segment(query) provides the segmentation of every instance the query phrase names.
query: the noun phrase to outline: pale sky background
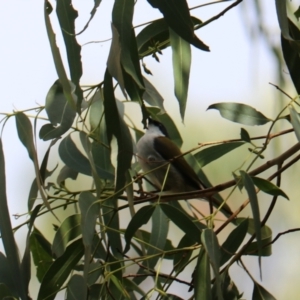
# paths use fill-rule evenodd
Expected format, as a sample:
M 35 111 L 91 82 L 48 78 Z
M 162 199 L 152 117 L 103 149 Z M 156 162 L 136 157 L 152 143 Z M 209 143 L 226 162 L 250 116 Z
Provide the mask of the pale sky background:
M 276 66 L 262 39 L 258 38 L 256 42 L 250 42 L 243 23 L 244 18 L 253 19 L 253 12 L 248 6 L 247 15 L 241 15 L 241 8 L 235 8 L 213 23 L 196 33 L 211 49 L 210 54 L 192 48 L 193 59 L 190 82 L 189 98 L 184 125 L 180 121 L 178 108 L 173 91 L 173 76 L 171 66 L 171 49 L 165 50 L 158 63 L 148 56 L 144 61 L 154 75 L 147 78 L 153 83 L 165 99 L 167 112 L 176 120 L 186 142 L 184 148 L 192 147 L 199 142 L 239 137 L 240 125 L 231 123 L 221 118 L 217 111 L 205 111 L 211 103 L 231 101 L 247 103 L 255 107 L 270 117 L 274 117 L 276 112 L 274 100 L 277 92 L 268 82 L 276 83 Z M 50 87 L 57 78 L 44 25 L 43 12 L 43 0 L 14 0 L 10 1 L 0 0 L 0 35 L 1 41 L 0 72 L 2 97 L 0 103 L 0 113 L 9 113 L 13 110 L 23 110 L 44 104 L 46 95 Z M 280 238 L 273 248 L 273 256 L 263 259 L 263 286 L 279 299 L 296 299 L 292 296 L 300 294 L 299 278 L 300 245 L 296 238 L 296 233 Z M 20 143 L 16 134 L 14 117 L 6 123 L 2 136 L 6 160 L 7 182 L 7 190 L 11 214 L 21 214 L 26 212 L 29 188 L 34 178 L 33 167 L 25 149 Z M 82 84 L 94 84 L 100 82 L 103 78 L 110 42 L 85 45 L 82 50 L 83 70 Z M 103 0 L 96 16 L 85 33 L 78 37 L 79 43 L 83 44 L 88 42 L 105 40 L 111 37 L 110 29 L 111 7 L 112 1 Z M 141 15 L 134 18 L 134 26 L 153 19 L 161 17 L 160 13 L 150 7 L 147 1 L 139 0 L 136 6 L 136 12 Z M 271 229 L 275 224 L 274 237 L 279 232 L 298 226 L 297 217 L 277 215 L 270 222 Z M 233 267 L 238 272 L 232 276 L 240 291 L 245 293 L 243 299 L 251 299 L 252 285 L 247 276 L 239 267 Z M 94 1 L 77 1 L 73 2 L 80 15 L 78 19 L 77 27 L 80 31 L 88 19 Z M 274 41 L 279 41 L 279 30 L 273 1 L 266 1 L 267 22 L 272 29 Z M 193 10 L 192 14 L 205 21 L 231 3 L 226 3 Z M 62 56 L 66 57 L 54 10 L 51 17 Z M 279 198 L 278 211 L 287 212 L 293 211 L 292 196 L 290 202 Z M 256 258 L 244 259 L 255 278 L 259 281 L 257 262 Z M 48 143 L 38 141 L 38 148 L 42 158 Z M 230 171 L 213 180 L 215 183 L 230 179 Z M 252 135 L 261 134 L 262 127 L 252 128 L 246 127 Z M 24 242 L 24 231 L 16 234 L 20 245 Z M 203 2 L 194 0 L 189 2 L 190 8 Z M 24 217 L 13 221 L 14 226 L 26 220 Z M 295 95 L 294 89 L 290 87 L 289 94 Z M 136 116 L 141 116 L 139 110 L 135 108 Z M 141 117 L 136 117 L 136 123 L 140 124 Z M 53 158 L 53 167 L 57 162 Z M 287 70 L 282 70 L 286 77 Z M 192 132 L 195 139 L 190 138 Z M 292 144 L 297 141 L 293 137 Z

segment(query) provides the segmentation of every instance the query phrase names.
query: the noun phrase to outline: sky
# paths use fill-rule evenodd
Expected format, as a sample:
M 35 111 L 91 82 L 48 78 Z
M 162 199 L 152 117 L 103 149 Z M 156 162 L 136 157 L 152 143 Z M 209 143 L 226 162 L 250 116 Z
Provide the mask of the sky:
M 158 63 L 148 56 L 144 61 L 153 73 L 153 77 L 147 77 L 156 87 L 165 99 L 165 106 L 169 114 L 176 120 L 183 137 L 188 137 L 191 132 L 201 141 L 208 141 L 220 139 L 238 138 L 240 126 L 229 126 L 227 121 L 221 118 L 216 111 L 205 111 L 211 103 L 230 101 L 247 103 L 273 116 L 274 96 L 277 92 L 268 82 L 277 83 L 276 68 L 274 61 L 267 49 L 265 41 L 258 37 L 255 42 L 250 40 L 244 21 L 253 19 L 253 11 L 244 3 L 246 9 L 234 8 L 214 23 L 196 32 L 200 39 L 210 46 L 210 54 L 192 48 L 192 64 L 189 97 L 184 124 L 180 120 L 179 111 L 173 91 L 173 79 L 170 49 L 165 50 Z M 43 12 L 43 0 L 20 0 L 10 1 L 0 0 L 0 35 L 1 41 L 0 72 L 2 97 L 0 103 L 0 113 L 9 113 L 39 106 L 44 104 L 47 92 L 57 78 L 44 25 Z M 16 134 L 14 118 L 10 118 L 6 124 L 2 133 L 6 161 L 7 183 L 7 191 L 11 214 L 21 214 L 26 212 L 28 191 L 34 178 L 33 166 L 24 147 L 20 143 Z M 83 46 L 82 51 L 84 73 L 81 84 L 97 84 L 103 79 L 110 42 L 97 43 L 111 38 L 110 23 L 110 14 L 112 1 L 102 1 L 96 16 L 85 33 L 77 37 L 80 44 L 95 42 Z M 134 26 L 161 17 L 160 13 L 152 9 L 147 2 L 139 0 L 136 7 Z M 77 23 L 78 30 L 82 29 L 93 6 L 93 1 L 78 1 L 72 1 L 79 12 Z M 279 32 L 274 5 L 270 2 L 265 10 L 267 23 L 272 29 L 272 38 L 279 43 Z M 228 5 L 227 3 L 208 6 L 192 11 L 192 14 L 205 21 Z M 266 275 L 262 283 L 280 299 L 286 294 L 279 285 L 275 285 Z M 64 49 L 54 12 L 51 18 L 63 58 L 66 62 Z M 38 141 L 38 148 L 42 156 L 49 143 Z M 243 285 L 245 299 L 250 299 L 251 287 Z M 284 260 L 278 268 L 278 272 L 284 271 L 289 262 Z M 183 147 L 192 147 L 195 142 L 189 138 Z M 291 267 L 287 276 L 293 277 L 299 276 Z M 190 8 L 203 2 L 194 0 L 189 2 Z M 24 240 L 24 235 L 16 233 L 20 245 Z M 247 276 L 235 279 L 242 285 Z M 273 258 L 267 259 L 262 264 L 268 269 L 268 264 Z M 285 248 L 283 243 L 282 247 L 276 248 L 275 254 Z M 15 226 L 25 218 L 12 221 Z M 142 130 L 139 116 L 136 120 Z M 299 260 L 293 251 L 291 256 Z M 295 287 L 299 295 L 300 286 Z M 34 110 L 28 114 L 34 115 Z M 138 116 L 140 112 L 135 108 Z

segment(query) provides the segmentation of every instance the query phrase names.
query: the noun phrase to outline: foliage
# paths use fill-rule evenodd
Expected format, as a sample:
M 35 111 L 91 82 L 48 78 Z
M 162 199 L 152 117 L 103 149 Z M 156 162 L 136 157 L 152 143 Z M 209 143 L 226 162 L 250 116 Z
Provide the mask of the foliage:
M 62 288 L 69 299 L 182 299 L 168 291 L 172 284 L 183 285 L 194 299 L 241 299 L 242 293 L 228 275 L 230 268 L 237 263 L 247 272 L 253 283 L 253 299 L 276 299 L 257 282 L 244 265 L 242 257 L 246 255 L 257 256 L 259 269 L 262 274 L 261 259 L 271 255 L 274 241 L 271 228 L 266 225 L 279 196 L 288 200 L 287 194 L 280 187 L 281 177 L 287 169 L 299 160 L 299 142 L 266 163 L 261 162 L 272 140 L 294 131 L 300 142 L 300 119 L 296 108 L 299 104 L 298 97 L 293 98 L 277 112 L 277 116 L 272 119 L 251 106 L 239 103 L 214 103 L 207 108 L 219 110 L 222 117 L 236 123 L 249 126 L 268 125 L 267 133 L 255 138 L 242 127 L 240 138 L 212 143 L 203 143 L 185 154 L 207 187 L 203 190 L 177 194 L 150 193 L 143 190 L 143 175 L 134 161 L 135 143 L 141 133 L 131 121 L 131 116 L 124 113 L 124 103 L 116 98 L 116 90 L 120 90 L 126 100 L 136 102 L 141 108 L 142 122 L 146 128 L 148 117 L 162 121 L 167 127 L 172 139 L 180 146 L 183 141 L 173 121 L 164 108 L 162 96 L 141 71 L 141 64 L 145 74 L 151 73 L 143 63 L 143 58 L 150 55 L 157 60 L 167 46 L 172 49 L 175 92 L 182 120 L 185 115 L 191 63 L 191 45 L 202 51 L 209 51 L 209 47 L 194 32 L 214 21 L 241 2 L 237 0 L 204 23 L 192 15 L 186 0 L 148 0 L 150 5 L 162 13 L 163 18 L 149 22 L 137 35 L 132 25 L 135 0 L 115 0 L 112 12 L 112 42 L 102 83 L 84 89 L 79 83 L 83 72 L 81 61 L 81 48 L 76 39 L 75 22 L 78 14 L 70 1 L 57 0 L 56 10 L 66 49 L 70 78 L 68 77 L 57 46 L 50 18 L 54 13 L 50 2 L 45 1 L 44 13 L 45 23 L 58 79 L 49 89 L 44 107 L 40 107 L 34 119 L 34 129 L 28 116 L 21 110 L 7 116 L 15 119 L 19 138 L 33 163 L 36 175 L 28 197 L 28 233 L 24 254 L 20 259 L 9 216 L 5 187 L 5 163 L 1 140 L 0 143 L 0 230 L 5 253 L 0 253 L 0 299 L 30 299 L 28 287 L 31 276 L 30 263 L 32 257 L 40 284 L 38 299 L 54 299 Z M 286 2 L 277 0 L 276 5 L 281 34 L 282 52 L 294 86 L 300 93 L 299 28 L 287 17 Z M 213 187 L 200 169 L 240 147 L 247 147 L 250 154 L 233 173 L 233 179 Z M 41 218 L 50 212 L 59 223 L 52 243 L 47 239 L 35 223 L 37 218 Z M 51 142 L 40 165 L 38 159 L 35 130 L 39 115 L 45 109 L 49 120 L 39 130 L 39 139 Z M 237 189 L 245 190 L 247 199 L 233 212 L 230 207 L 232 192 Z M 56 170 L 48 171 L 48 159 L 55 143 L 59 143 L 57 151 L 62 162 Z M 267 214 L 261 215 L 259 191 L 268 194 L 271 200 Z M 88 179 L 84 189 L 72 191 L 68 186 L 69 180 L 79 180 L 84 174 Z M 210 211 L 204 214 L 189 199 L 206 198 Z M 290 129 L 274 133 L 274 124 L 290 121 Z M 169 236 L 172 224 L 181 230 L 183 236 L 171 240 Z M 91 16 L 83 31 L 87 29 L 101 3 L 95 0 Z M 251 207 L 252 218 L 243 218 L 239 215 L 247 205 Z M 219 234 L 226 228 L 231 228 L 224 242 L 220 243 Z M 68 208 L 66 217 L 61 221 L 57 216 L 57 212 Z M 124 210 L 132 216 L 122 227 Z M 189 270 L 190 278 L 181 279 L 183 270 Z M 173 266 L 168 271 L 164 264 L 167 260 Z M 152 285 L 141 285 L 146 279 L 150 279 Z M 224 199 L 219 193 L 230 190 Z M 216 221 L 221 215 L 223 221 L 221 225 Z M 265 176 L 265 170 L 270 170 L 271 175 Z M 144 224 L 150 224 L 145 230 Z

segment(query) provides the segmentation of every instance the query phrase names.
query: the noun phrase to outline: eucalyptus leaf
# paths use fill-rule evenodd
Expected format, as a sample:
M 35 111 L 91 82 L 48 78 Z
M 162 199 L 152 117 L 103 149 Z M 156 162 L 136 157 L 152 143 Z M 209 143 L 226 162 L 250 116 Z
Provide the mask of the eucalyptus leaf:
M 263 287 L 256 282 L 254 280 L 254 287 L 252 296 L 252 300 L 276 300 L 276 298 L 271 294 Z
M 194 294 L 195 300 L 201 300 L 205 299 L 208 300 L 212 300 L 211 287 L 211 282 L 210 267 L 209 258 L 207 253 L 204 249 L 203 247 L 202 247 L 198 256 L 198 257 L 195 270 L 193 277 L 193 284 L 195 292 Z
M 65 282 L 76 265 L 84 254 L 84 247 L 81 239 L 74 242 L 68 246 L 64 254 L 54 261 L 43 278 L 39 291 L 38 295 L 37 300 L 47 299 L 48 300 L 54 300 L 57 293 Z
M 150 219 L 155 210 L 155 206 L 151 205 L 147 205 L 138 210 L 129 223 L 124 236 L 125 238 L 126 244 L 123 252 L 125 253 L 129 251 L 130 247 L 130 243 L 132 238 L 137 230 L 143 225 L 147 223 Z
M 226 143 L 218 145 L 215 145 L 204 149 L 194 154 L 194 156 L 198 163 L 200 168 L 201 168 L 210 163 L 216 160 L 226 154 L 241 146 L 245 144 L 244 142 L 232 142 L 230 143 Z
M 195 244 L 194 241 L 189 238 L 187 234 L 185 234 L 181 239 L 179 243 L 178 244 L 177 249 L 179 250 L 176 254 L 175 252 L 173 263 L 173 267 L 176 273 L 178 273 L 182 271 L 185 268 L 193 253 L 193 251 L 192 250 L 180 251 L 180 249 L 184 248 L 189 247 Z
M 52 245 L 52 252 L 54 253 L 56 257 L 60 257 L 65 251 L 68 244 L 70 242 L 76 238 L 81 234 L 82 234 L 81 227 L 81 215 L 79 214 L 75 214 L 66 218 L 62 223 L 56 232 Z
M 74 274 L 68 283 L 67 288 L 67 295 L 66 300 L 81 300 L 86 299 L 87 291 L 87 287 L 82 276 L 77 274 Z
M 77 107 L 79 109 L 81 105 L 83 98 L 83 92 L 80 86 L 80 79 L 82 75 L 81 52 L 81 47 L 78 43 L 76 39 L 75 30 L 75 22 L 78 16 L 78 12 L 74 9 L 71 0 L 57 0 L 56 11 L 60 26 L 66 49 L 67 56 L 70 74 L 72 82 L 75 84 L 76 88 L 75 92 L 78 100 Z
M 99 216 L 100 209 L 100 205 L 97 201 L 97 199 L 92 193 L 88 192 L 82 192 L 79 197 L 79 205 L 81 212 L 81 225 L 83 240 L 84 245 L 87 246 L 91 246 L 93 241 L 94 232 L 95 232 L 96 221 Z
M 264 116 L 263 114 L 252 107 L 248 105 L 240 103 L 228 102 L 224 103 L 216 103 L 209 106 L 208 109 L 217 109 L 223 117 L 231 121 L 246 125 L 254 126 L 255 125 L 263 125 L 271 121 L 273 121 L 272 120 Z
M 248 143 L 251 143 L 251 141 L 249 133 L 243 128 L 241 128 L 240 135 L 242 140 Z
M 178 209 L 170 205 L 166 204 L 160 204 L 161 208 L 167 217 L 178 227 L 192 240 L 196 243 L 200 243 L 201 230 L 192 222 L 190 218 L 186 216 L 187 215 Z
M 243 183 L 249 197 L 253 216 L 255 231 L 258 248 L 259 263 L 260 271 L 261 269 L 261 263 L 262 243 L 261 228 L 260 213 L 257 196 L 255 189 L 254 184 L 251 178 L 246 172 L 242 171 L 240 171 L 242 178 Z
M 295 109 L 294 110 L 293 106 L 290 106 L 289 111 L 290 109 L 291 122 L 293 126 L 296 136 L 298 140 L 299 142 L 300 140 L 300 119 L 299 115 Z
M 184 119 L 187 99 L 188 93 L 189 80 L 191 63 L 191 51 L 190 44 L 171 29 L 170 30 L 170 41 L 172 49 L 172 54 L 173 70 L 175 90 L 175 95 L 179 103 L 180 112 L 182 121 Z
M 269 181 L 262 178 L 256 177 L 252 177 L 252 180 L 255 185 L 256 186 L 262 191 L 268 194 L 275 196 L 281 196 L 289 200 L 288 196 L 278 187 Z

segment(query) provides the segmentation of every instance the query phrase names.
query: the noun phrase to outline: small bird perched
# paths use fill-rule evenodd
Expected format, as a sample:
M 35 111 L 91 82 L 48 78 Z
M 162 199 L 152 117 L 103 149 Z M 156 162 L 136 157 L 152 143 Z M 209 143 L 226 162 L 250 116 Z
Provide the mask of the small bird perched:
M 137 154 L 138 160 L 143 170 L 156 187 L 162 190 L 174 193 L 185 192 L 203 189 L 204 186 L 190 165 L 185 160 L 180 150 L 175 143 L 170 140 L 166 129 L 163 124 L 158 121 L 148 118 L 148 128 L 145 134 L 137 143 Z M 165 163 L 170 162 L 170 166 Z

